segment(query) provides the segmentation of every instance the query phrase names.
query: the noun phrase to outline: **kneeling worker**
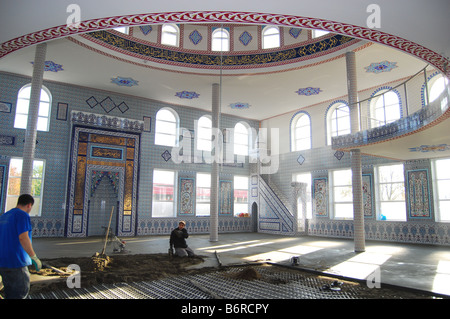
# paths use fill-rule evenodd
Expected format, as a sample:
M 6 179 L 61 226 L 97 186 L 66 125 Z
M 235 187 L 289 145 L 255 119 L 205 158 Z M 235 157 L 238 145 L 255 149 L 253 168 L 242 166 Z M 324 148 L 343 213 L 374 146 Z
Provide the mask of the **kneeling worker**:
M 170 247 L 171 251 L 174 247 L 175 249 L 175 254 L 180 257 L 185 257 L 187 256 L 192 257 L 195 255 L 192 249 L 187 245 L 186 240 L 189 236 L 185 226 L 186 225 L 184 221 L 180 221 L 179 226 L 172 231 L 170 237 Z

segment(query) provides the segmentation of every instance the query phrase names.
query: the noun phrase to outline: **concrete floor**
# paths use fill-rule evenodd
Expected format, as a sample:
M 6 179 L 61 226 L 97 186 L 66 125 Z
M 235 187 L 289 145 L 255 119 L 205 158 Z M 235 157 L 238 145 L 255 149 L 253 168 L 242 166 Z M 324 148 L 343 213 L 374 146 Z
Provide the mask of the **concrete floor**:
M 234 233 L 232 234 L 219 234 L 219 242 L 210 242 L 208 234 L 196 235 L 191 235 L 188 240 L 188 244 L 199 255 L 206 256 L 205 261 L 201 266 L 218 266 L 216 252 L 222 265 L 239 264 L 258 261 L 263 262 L 273 262 L 290 265 L 292 256 L 299 256 L 300 260 L 299 268 L 305 268 L 356 279 L 366 280 L 370 286 L 376 288 L 378 283 L 387 284 L 427 291 L 450 296 L 450 247 L 390 243 L 370 241 L 366 242 L 366 252 L 354 253 L 354 244 L 353 240 L 315 237 L 290 237 L 256 233 Z M 74 257 L 89 257 L 103 249 L 102 239 L 97 237 L 86 238 L 33 238 L 33 244 L 34 248 L 40 258 Z M 143 237 L 122 238 L 126 241 L 126 248 L 129 254 L 142 254 L 167 253 L 169 247 L 168 240 L 169 236 L 147 236 Z M 108 247 L 106 253 L 112 255 L 112 247 Z

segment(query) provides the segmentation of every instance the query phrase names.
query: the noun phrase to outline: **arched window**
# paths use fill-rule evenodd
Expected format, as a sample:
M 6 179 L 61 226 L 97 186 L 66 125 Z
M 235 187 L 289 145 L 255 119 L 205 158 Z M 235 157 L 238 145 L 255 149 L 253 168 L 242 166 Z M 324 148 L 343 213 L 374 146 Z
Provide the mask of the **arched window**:
M 441 74 L 438 75 L 433 77 L 429 82 L 429 90 L 428 88 L 429 94 L 429 101 L 430 103 L 437 99 L 442 93 L 445 89 L 448 84 L 448 79 L 447 79 Z
M 224 28 L 216 28 L 212 33 L 211 51 L 229 51 L 230 49 L 230 36 L 228 31 Z
M 179 46 L 179 29 L 177 25 L 173 24 L 164 24 L 161 29 L 161 44 L 173 46 Z
M 250 128 L 248 124 L 243 122 L 239 122 L 235 125 L 234 130 L 234 154 L 247 156 L 249 153 L 249 149 L 251 141 L 251 139 Z
M 308 114 L 304 112 L 300 112 L 295 114 L 291 122 L 290 132 L 291 136 L 291 150 L 294 151 L 306 150 L 311 148 L 311 123 L 310 118 Z
M 281 46 L 280 45 L 280 32 L 278 27 L 274 26 L 268 26 L 264 28 L 263 27 L 262 36 L 262 48 L 265 49 L 273 48 Z
M 398 94 L 394 91 L 388 91 L 387 89 L 381 91 L 377 93 L 375 97 L 371 99 L 370 103 L 370 107 L 371 127 L 376 127 L 388 124 L 401 118 L 402 117 L 400 103 L 400 99 Z
M 169 108 L 163 108 L 158 111 L 156 115 L 155 126 L 155 144 L 159 145 L 174 146 L 178 144 L 179 118 L 176 112 Z
M 15 128 L 26 129 L 27 127 L 29 107 L 31 90 L 31 84 L 27 84 L 19 90 L 16 108 L 16 111 L 14 125 Z M 51 95 L 48 89 L 43 86 L 42 87 L 40 96 L 40 100 L 38 114 L 37 131 L 49 131 L 49 127 L 51 104 Z
M 212 149 L 212 123 L 211 118 L 207 115 L 205 115 L 200 118 L 197 122 L 197 131 L 196 133 L 197 137 L 196 142 L 197 140 L 197 149 L 200 150 L 207 151 L 211 151 Z
M 327 141 L 328 145 L 331 145 L 331 138 L 337 136 L 343 135 L 351 133 L 350 114 L 350 110 L 347 104 L 343 102 L 336 102 L 332 104 L 327 113 L 327 129 L 328 127 Z

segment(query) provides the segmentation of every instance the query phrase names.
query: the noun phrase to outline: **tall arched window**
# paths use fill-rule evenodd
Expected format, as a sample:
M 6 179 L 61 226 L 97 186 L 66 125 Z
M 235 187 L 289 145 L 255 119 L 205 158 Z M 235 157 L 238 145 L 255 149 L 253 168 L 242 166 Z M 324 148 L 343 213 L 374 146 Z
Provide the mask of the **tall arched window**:
M 224 28 L 216 28 L 212 33 L 211 51 L 229 51 L 230 49 L 230 35 L 228 31 Z
M 280 32 L 278 27 L 274 26 L 268 26 L 263 28 L 262 35 L 262 48 L 265 49 L 273 48 L 281 46 L 280 45 Z
M 428 91 L 429 93 L 429 101 L 430 103 L 437 99 L 442 93 L 448 85 L 448 81 L 442 74 L 438 74 L 440 75 L 435 76 L 430 80 L 428 85 L 429 87 Z
M 197 129 L 196 133 L 197 137 L 196 142 L 197 140 L 197 149 L 200 150 L 207 151 L 211 151 L 212 149 L 212 122 L 210 116 L 206 115 L 200 118 L 197 122 Z
M 249 153 L 249 149 L 251 141 L 251 139 L 250 128 L 248 124 L 243 122 L 239 122 L 235 125 L 234 130 L 234 154 L 247 156 Z
M 163 108 L 158 111 L 156 115 L 155 126 L 155 144 L 159 145 L 174 146 L 178 144 L 179 118 L 176 112 L 169 108 Z
M 343 135 L 351 133 L 350 114 L 350 110 L 347 104 L 343 102 L 336 102 L 332 104 L 327 113 L 327 129 L 328 127 L 327 141 L 328 145 L 331 145 L 331 138 L 337 136 Z
M 382 90 L 376 94 L 376 97 L 372 98 L 370 102 L 370 107 L 371 127 L 376 127 L 388 124 L 401 118 L 402 117 L 400 103 L 400 99 L 398 95 L 395 91 Z
M 15 128 L 26 129 L 27 127 L 29 107 L 31 90 L 31 84 L 27 84 L 19 90 L 16 108 L 16 111 L 14 125 Z M 49 131 L 49 126 L 51 106 L 51 95 L 49 91 L 46 87 L 42 86 L 40 97 L 40 100 L 38 114 L 37 131 Z
M 177 25 L 173 24 L 164 24 L 161 29 L 161 44 L 173 46 L 179 46 L 179 29 Z
M 309 149 L 312 147 L 311 138 L 311 123 L 310 118 L 308 114 L 304 112 L 300 112 L 295 114 L 291 122 L 290 132 L 291 138 L 291 151 L 297 151 Z

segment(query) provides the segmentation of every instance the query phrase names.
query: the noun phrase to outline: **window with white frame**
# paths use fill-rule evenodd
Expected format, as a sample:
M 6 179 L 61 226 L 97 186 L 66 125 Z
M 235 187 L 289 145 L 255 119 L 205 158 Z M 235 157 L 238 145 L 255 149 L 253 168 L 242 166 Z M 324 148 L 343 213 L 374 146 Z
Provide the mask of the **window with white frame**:
M 428 85 L 429 89 L 428 88 L 429 94 L 429 101 L 430 103 L 436 100 L 444 91 L 448 85 L 448 79 L 446 78 L 441 74 L 435 76 L 429 81 Z
M 234 176 L 234 215 L 238 217 L 249 217 L 249 204 L 248 200 L 249 190 L 249 176 Z
M 384 90 L 379 93 L 373 98 L 372 98 L 370 103 L 371 119 L 371 127 L 376 127 L 388 124 L 401 118 L 401 112 L 400 101 L 398 96 L 396 92 L 392 91 Z
M 234 130 L 234 154 L 247 156 L 249 154 L 250 140 L 251 139 L 250 132 L 250 128 L 247 123 L 239 122 L 235 125 Z
M 207 173 L 197 173 L 196 178 L 196 216 L 210 216 L 210 203 L 211 181 L 211 175 Z
M 293 177 L 293 181 L 295 182 L 299 182 L 307 184 L 306 189 L 306 218 L 311 220 L 312 216 L 312 203 L 311 182 L 311 173 L 300 173 L 298 174 L 294 174 Z M 297 204 L 299 215 L 298 213 L 298 218 L 304 218 L 305 214 L 304 210 L 303 212 L 303 207 L 301 203 L 301 199 L 299 198 L 298 198 L 298 204 Z
M 11 158 L 10 163 L 9 170 L 7 194 L 6 206 L 5 211 L 9 210 L 16 207 L 18 198 L 21 194 L 20 193 L 22 172 L 23 158 Z M 30 211 L 30 216 L 41 216 L 42 196 L 43 194 L 45 161 L 37 159 L 33 161 L 33 165 L 31 194 L 35 200 L 31 213 Z
M 327 130 L 328 134 L 327 141 L 328 139 L 328 145 L 331 145 L 331 137 L 339 136 L 351 133 L 350 110 L 347 104 L 341 102 L 337 102 L 332 105 L 328 111 L 327 117 L 328 121 L 327 125 L 329 130 Z
M 434 160 L 434 174 L 433 178 L 434 182 L 435 201 L 436 213 L 437 220 L 441 222 L 450 222 L 450 169 L 449 171 L 450 163 L 450 158 L 442 159 Z
M 175 171 L 155 169 L 153 172 L 152 209 L 152 217 L 176 217 L 175 208 L 175 187 L 176 175 Z
M 341 219 L 353 219 L 353 206 L 352 183 L 352 174 L 351 169 L 346 169 L 344 170 L 339 170 L 331 171 L 331 193 L 330 191 L 331 197 L 333 210 L 334 214 L 334 218 Z
M 292 151 L 298 151 L 302 150 L 311 149 L 311 122 L 309 116 L 305 113 L 301 112 L 301 113 L 296 114 L 291 123 L 291 143 Z
M 211 50 L 214 51 L 229 51 L 230 49 L 230 35 L 228 31 L 224 28 L 216 28 L 212 33 Z
M 375 176 L 377 195 L 377 210 L 379 213 L 379 220 L 406 221 L 406 208 L 405 197 L 404 174 L 403 164 L 395 164 L 393 165 L 385 165 L 377 166 L 375 170 L 377 175 Z
M 198 150 L 207 151 L 211 151 L 212 149 L 212 122 L 210 117 L 206 115 L 200 118 L 197 122 L 196 140 L 197 144 L 197 148 Z
M 15 128 L 26 129 L 27 127 L 30 99 L 31 91 L 31 83 L 22 87 L 19 91 L 17 101 L 16 111 L 14 125 Z M 38 114 L 37 131 L 49 131 L 50 114 L 51 106 L 51 97 L 50 93 L 47 88 L 43 86 L 41 90 L 39 107 Z
M 155 144 L 159 145 L 174 146 L 178 144 L 179 118 L 176 112 L 168 108 L 163 108 L 158 111 L 156 115 L 155 126 Z
M 317 38 L 328 34 L 329 33 L 328 31 L 315 29 L 316 30 L 312 30 L 312 38 Z
M 263 28 L 262 33 L 262 48 L 265 49 L 280 47 L 280 31 L 278 27 L 274 26 L 268 26 Z
M 173 24 L 163 24 L 161 28 L 161 44 L 165 45 L 174 46 L 179 46 L 179 29 L 177 25 Z

